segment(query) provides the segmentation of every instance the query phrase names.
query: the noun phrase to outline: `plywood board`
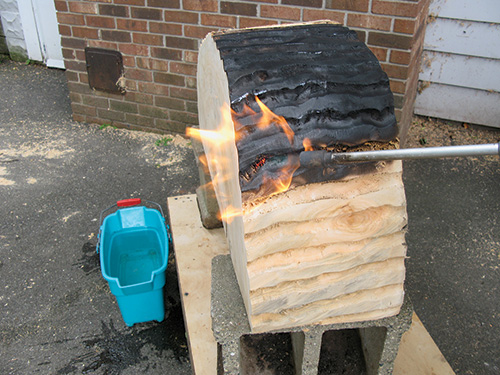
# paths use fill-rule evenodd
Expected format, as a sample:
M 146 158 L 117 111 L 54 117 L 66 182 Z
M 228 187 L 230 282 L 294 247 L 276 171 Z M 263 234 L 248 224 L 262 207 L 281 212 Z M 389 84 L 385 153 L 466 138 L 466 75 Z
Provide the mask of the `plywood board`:
M 183 196 L 168 198 L 168 204 L 180 289 L 192 366 L 194 375 L 217 375 L 217 346 L 211 330 L 210 302 L 211 294 L 211 261 L 214 256 L 230 252 L 222 229 L 207 230 L 201 226 L 195 194 Z M 395 364 L 394 375 L 406 375 L 437 374 L 450 375 L 454 374 L 430 336 L 415 314 L 412 327 L 403 337 Z
M 212 326 L 210 312 L 211 306 L 211 260 L 217 255 L 228 253 L 228 246 L 222 229 L 207 230 L 202 225 L 197 207 L 196 194 L 168 198 L 168 206 L 175 253 L 176 263 L 184 316 L 185 326 L 187 335 L 193 373 L 197 375 L 216 375 L 217 345 L 212 333 Z
M 397 357 L 395 361 L 394 370 L 394 374 L 403 375 L 429 374 L 450 375 L 455 374 L 450 366 L 429 334 L 416 314 L 414 312 L 411 329 L 403 335 Z

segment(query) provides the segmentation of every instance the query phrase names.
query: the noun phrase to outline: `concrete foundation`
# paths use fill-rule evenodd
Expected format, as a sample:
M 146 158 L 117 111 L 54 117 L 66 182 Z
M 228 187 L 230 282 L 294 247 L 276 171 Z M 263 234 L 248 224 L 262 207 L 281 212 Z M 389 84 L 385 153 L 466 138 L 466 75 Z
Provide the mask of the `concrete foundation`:
M 413 310 L 410 301 L 406 298 L 400 312 L 397 316 L 377 320 L 351 323 L 326 325 L 313 325 L 297 327 L 269 332 L 264 334 L 288 333 L 290 336 L 292 361 L 295 374 L 310 375 L 318 374 L 320 355 L 326 337 L 325 333 L 332 331 L 355 330 L 359 334 L 366 371 L 367 375 L 387 375 L 392 374 L 394 363 L 398 350 L 402 335 L 410 328 Z M 241 344 L 244 337 L 263 334 L 252 334 L 248 321 L 243 301 L 239 289 L 230 256 L 226 255 L 219 255 L 212 259 L 212 295 L 211 309 L 213 333 L 219 347 L 218 374 L 245 374 L 243 359 L 246 357 L 245 346 Z

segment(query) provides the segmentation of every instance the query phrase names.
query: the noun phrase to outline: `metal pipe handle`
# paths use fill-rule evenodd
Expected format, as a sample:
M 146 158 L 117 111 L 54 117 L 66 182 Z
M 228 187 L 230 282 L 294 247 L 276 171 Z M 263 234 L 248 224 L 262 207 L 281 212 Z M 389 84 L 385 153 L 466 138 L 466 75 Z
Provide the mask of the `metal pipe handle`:
M 495 144 L 470 145 L 452 146 L 447 146 L 423 148 L 399 149 L 392 150 L 366 151 L 346 153 L 331 153 L 330 157 L 333 163 L 344 163 L 364 161 L 399 160 L 409 160 L 454 157 L 465 157 L 491 155 L 500 155 L 500 143 Z
M 454 157 L 482 156 L 489 155 L 496 155 L 500 156 L 500 143 L 495 144 L 468 145 L 456 146 L 447 146 L 423 148 L 399 149 L 389 150 L 367 151 L 340 153 L 329 152 L 324 150 L 318 151 L 305 151 L 300 153 L 300 164 L 304 167 L 312 167 L 329 166 L 337 164 L 358 162 L 375 161 L 407 160 Z

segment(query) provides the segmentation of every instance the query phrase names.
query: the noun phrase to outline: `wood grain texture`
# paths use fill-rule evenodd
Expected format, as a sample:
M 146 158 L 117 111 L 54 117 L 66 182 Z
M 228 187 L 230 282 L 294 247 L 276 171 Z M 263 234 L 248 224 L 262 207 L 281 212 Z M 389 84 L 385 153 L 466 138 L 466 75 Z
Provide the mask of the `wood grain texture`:
M 407 220 L 401 161 L 366 163 L 305 170 L 297 169 L 289 190 L 263 200 L 256 191 L 265 187 L 251 185 L 267 174 L 274 174 L 288 162 L 296 162 L 305 137 L 311 138 L 313 145 L 345 144 L 356 145 L 368 141 L 392 141 L 397 132 L 388 80 L 370 50 L 348 29 L 337 25 L 315 23 L 303 25 L 210 34 L 203 40 L 198 59 L 198 85 L 200 128 L 209 131 L 228 131 L 231 135 L 216 143 L 203 139 L 204 146 L 221 212 L 233 211 L 238 214 L 224 222 L 233 264 L 252 329 L 256 332 L 322 322 L 331 319 L 367 319 L 396 315 L 403 301 L 406 247 L 403 239 Z M 284 116 L 295 133 L 292 143 L 277 126 L 263 130 L 255 126 L 259 112 L 255 107 L 255 94 L 273 111 Z M 257 160 L 261 160 L 248 179 L 242 179 L 242 173 Z M 244 104 L 251 108 L 244 115 L 238 114 Z
M 195 195 L 186 195 L 167 199 L 175 253 L 175 257 L 185 325 L 189 347 L 190 356 L 193 373 L 200 375 L 216 375 L 217 345 L 213 335 L 210 312 L 211 304 L 210 298 L 211 290 L 211 260 L 217 255 L 228 253 L 228 246 L 223 230 L 219 229 L 208 230 L 204 228 L 197 213 L 198 209 Z
M 347 294 L 333 299 L 319 300 L 303 306 L 296 308 L 284 310 L 279 313 L 265 313 L 257 315 L 252 315 L 250 318 L 252 327 L 254 332 L 261 332 L 290 327 L 306 325 L 315 322 L 329 321 L 338 318 L 338 322 L 348 322 L 366 320 L 366 316 L 377 319 L 397 314 L 403 301 L 404 291 L 402 285 L 392 285 L 385 287 L 360 291 L 355 293 Z
M 213 257 L 220 254 L 227 254 L 229 250 L 226 238 L 223 230 L 219 229 L 208 230 L 203 227 L 197 213 L 196 195 L 189 195 L 177 197 L 169 197 L 168 202 L 169 214 L 175 248 L 175 256 L 185 323 L 192 368 L 195 375 L 217 375 L 217 346 L 211 327 L 210 302 L 211 292 L 211 262 Z M 414 313 L 412 328 L 404 334 L 395 363 L 393 375 L 411 375 L 432 374 L 453 375 L 454 373 L 448 364 L 429 334 Z M 330 318 L 323 320 L 320 324 L 332 324 L 340 322 L 351 322 L 375 319 L 387 315 L 388 310 L 382 310 Z
M 305 247 L 277 253 L 259 258 L 253 262 L 249 262 L 247 267 L 250 280 L 250 289 L 255 290 L 261 288 L 274 286 L 282 282 L 316 277 L 324 273 L 345 271 L 361 265 L 378 262 L 382 262 L 388 259 L 406 257 L 406 249 L 403 231 L 392 234 L 372 239 L 366 239 L 362 241 L 324 245 L 316 247 Z
M 317 246 L 336 243 L 360 241 L 369 238 L 383 236 L 400 231 L 406 224 L 406 208 L 387 205 L 370 208 L 357 212 L 343 214 L 336 216 L 301 222 L 284 223 L 280 225 L 274 225 L 259 232 L 244 236 L 247 249 L 247 261 L 252 261 L 260 257 L 286 250 L 308 246 Z
M 250 292 L 248 298 L 250 321 L 255 332 L 326 321 L 343 322 L 386 317 L 397 313 L 402 302 L 405 273 L 404 261 L 406 254 L 404 235 L 407 222 L 405 194 L 401 177 L 401 162 L 394 162 L 372 175 L 351 176 L 347 179 L 303 186 L 272 197 L 254 211 L 244 212 L 244 244 L 246 252 Z
M 227 223 L 227 230 L 244 238 L 240 248 L 230 248 L 234 257 L 242 255 L 246 261 L 243 277 L 248 281 L 246 295 L 242 293 L 253 330 L 256 332 L 332 320 L 337 322 L 379 318 L 396 314 L 402 302 L 405 273 L 404 261 L 406 254 L 404 235 L 407 221 L 405 197 L 401 177 L 401 162 L 395 162 L 387 166 L 387 174 L 382 169 L 377 175 L 364 175 L 343 180 L 303 186 L 269 198 L 263 205 L 258 207 L 259 215 L 244 211 L 240 225 L 236 226 L 234 221 Z
M 271 223 L 300 221 L 305 221 L 309 217 L 319 218 L 332 216 L 335 211 L 339 213 L 348 210 L 347 203 L 351 206 L 352 210 L 361 210 L 361 207 L 368 208 L 372 206 L 379 206 L 384 204 L 403 205 L 405 201 L 404 190 L 401 179 L 402 164 L 397 162 L 377 166 L 381 172 L 361 175 L 352 175 L 340 180 L 335 184 L 321 183 L 299 186 L 280 195 L 271 197 L 256 207 L 253 201 L 248 200 L 243 203 L 245 233 L 251 233 L 270 226 Z
M 404 258 L 393 258 L 386 261 L 362 265 L 340 272 L 333 272 L 323 273 L 316 277 L 283 282 L 273 287 L 263 288 L 251 292 L 250 297 L 252 304 L 252 310 L 255 315 L 265 312 L 277 312 L 305 305 L 318 300 L 334 298 L 359 291 L 373 289 L 395 284 L 402 284 L 404 280 Z

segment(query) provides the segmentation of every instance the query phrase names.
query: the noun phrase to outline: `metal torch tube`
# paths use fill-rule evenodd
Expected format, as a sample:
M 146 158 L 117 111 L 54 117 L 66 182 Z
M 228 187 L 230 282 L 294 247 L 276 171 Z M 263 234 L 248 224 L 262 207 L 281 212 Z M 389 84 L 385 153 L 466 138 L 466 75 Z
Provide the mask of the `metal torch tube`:
M 343 163 L 367 161 L 398 160 L 425 159 L 434 158 L 459 157 L 493 155 L 500 155 L 500 143 L 495 144 L 470 145 L 456 146 L 449 146 L 422 148 L 369 151 L 342 153 L 330 153 L 330 163 Z

